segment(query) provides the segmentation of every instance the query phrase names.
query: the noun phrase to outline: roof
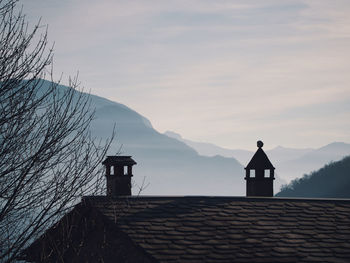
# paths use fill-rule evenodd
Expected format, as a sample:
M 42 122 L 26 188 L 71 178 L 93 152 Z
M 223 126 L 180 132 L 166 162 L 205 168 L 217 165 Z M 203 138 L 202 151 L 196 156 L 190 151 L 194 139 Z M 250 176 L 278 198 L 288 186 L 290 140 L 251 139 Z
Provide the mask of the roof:
M 248 164 L 245 169 L 275 169 L 272 164 L 268 158 L 266 154 L 260 146 Z
M 350 200 L 289 199 L 269 198 L 206 197 L 145 197 L 108 199 L 92 197 L 83 199 L 87 205 L 99 211 L 125 233 L 138 245 L 159 262 L 190 262 L 194 260 L 202 262 L 312 262 L 316 261 L 329 262 L 341 262 L 334 259 L 350 260 Z M 114 211 L 118 211 L 118 219 Z
M 135 251 L 128 256 L 130 262 L 140 262 L 140 257 L 144 256 L 143 262 L 291 262 L 349 262 L 350 256 L 350 200 L 332 199 L 298 199 L 276 198 L 222 197 L 127 197 L 109 198 L 101 196 L 99 197 L 84 197 L 81 206 L 100 215 L 104 223 L 95 223 L 99 225 L 105 224 L 110 226 L 108 231 L 97 230 L 102 233 L 113 233 L 109 238 L 104 234 L 104 240 L 109 239 L 108 244 L 113 243 L 121 236 L 127 236 L 127 240 L 118 242 L 124 244 L 128 242 L 135 245 Z M 104 245 L 104 249 L 100 251 L 94 251 L 95 254 L 111 253 Z M 137 254 L 139 258 L 133 261 L 129 258 Z M 117 245 L 113 245 L 112 251 L 117 249 Z M 105 257 L 104 262 L 110 262 Z M 97 240 L 88 236 L 88 239 Z M 95 222 L 99 220 L 88 219 Z
M 108 164 L 111 165 L 133 165 L 138 164 L 130 157 L 132 156 L 107 156 L 107 158 L 101 163 L 104 165 Z

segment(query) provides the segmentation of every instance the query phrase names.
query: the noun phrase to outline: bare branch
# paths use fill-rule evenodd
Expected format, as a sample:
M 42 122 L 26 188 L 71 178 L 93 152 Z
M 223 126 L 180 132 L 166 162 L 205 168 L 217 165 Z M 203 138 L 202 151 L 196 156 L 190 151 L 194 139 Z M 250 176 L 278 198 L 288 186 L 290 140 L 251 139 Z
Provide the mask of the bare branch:
M 93 137 L 90 132 L 90 125 L 94 112 L 91 106 L 91 100 L 89 94 L 80 92 L 77 76 L 71 79 L 68 88 L 56 83 L 42 80 L 47 74 L 52 69 L 52 48 L 47 48 L 47 27 L 42 27 L 39 21 L 31 30 L 22 12 L 16 13 L 15 8 L 17 0 L 0 0 L 0 262 L 13 262 L 25 247 L 81 199 L 81 195 L 89 195 L 102 192 L 103 184 L 103 174 L 100 168 L 100 163 L 104 157 L 114 135 L 112 130 L 111 139 L 104 142 Z

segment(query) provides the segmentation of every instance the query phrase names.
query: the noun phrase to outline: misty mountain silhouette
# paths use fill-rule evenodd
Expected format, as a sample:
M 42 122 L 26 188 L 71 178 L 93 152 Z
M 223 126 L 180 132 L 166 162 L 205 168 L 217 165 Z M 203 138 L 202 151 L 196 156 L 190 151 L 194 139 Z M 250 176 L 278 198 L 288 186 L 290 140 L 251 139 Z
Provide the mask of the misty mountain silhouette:
M 349 173 L 350 169 L 350 156 L 349 156 L 339 161 L 330 163 L 319 170 L 308 175 L 304 175 L 302 178 L 296 179 L 282 189 L 276 196 L 285 197 L 308 197 L 331 198 L 350 198 L 350 177 Z
M 333 161 L 338 161 L 350 154 L 350 144 L 339 142 L 334 142 L 317 149 L 308 148 L 298 149 L 290 148 L 279 146 L 267 151 L 266 152 L 276 169 L 276 174 L 283 180 L 287 182 L 321 168 L 325 165 Z M 200 155 L 210 156 L 221 155 L 227 157 L 232 157 L 236 159 L 244 166 L 247 164 L 254 152 L 238 149 L 227 149 L 208 143 L 196 142 L 182 138 L 180 134 L 168 131 L 165 134 L 170 137 L 175 138 L 194 148 Z
M 128 107 L 122 104 L 108 100 L 99 96 L 91 95 L 91 105 L 95 110 L 95 118 L 92 123 L 91 129 L 92 135 L 102 139 L 110 137 L 115 123 L 116 125 L 116 136 L 115 140 L 112 144 L 108 154 L 111 155 L 118 153 L 124 155 L 131 155 L 137 163 L 134 167 L 134 180 L 139 186 L 144 179 L 149 185 L 141 194 L 165 195 L 245 195 L 245 191 L 244 168 L 236 159 L 219 156 L 208 157 L 199 155 L 196 151 L 184 143 L 178 140 L 169 137 L 156 131 L 152 126 L 149 120 Z M 137 187 L 133 187 L 133 194 L 137 194 Z M 43 88 L 49 85 L 49 81 L 45 81 Z M 59 89 L 66 89 L 66 86 L 59 85 Z
M 185 143 L 186 144 L 197 151 L 199 155 L 208 156 L 213 156 L 220 155 L 225 157 L 232 158 L 232 157 L 238 160 L 241 164 L 245 166 L 247 164 L 254 154 L 254 153 L 255 152 L 241 149 L 229 149 L 221 147 L 211 143 L 199 142 L 197 142 L 183 138 L 180 134 L 170 131 L 166 131 L 164 134 L 172 138 L 174 138 Z
M 170 138 L 154 130 L 148 120 L 133 110 L 121 104 L 112 102 L 105 100 L 106 104 L 101 104 L 96 107 L 96 118 L 92 124 L 92 131 L 95 136 L 105 138 L 109 136 L 113 126 L 116 122 L 116 139 L 109 152 L 113 154 L 119 151 L 121 145 L 121 154 L 132 155 L 138 164 L 134 168 L 134 179 L 138 185 L 145 178 L 149 185 L 142 194 L 173 195 L 243 195 L 245 191 L 244 172 L 243 168 L 238 161 L 232 158 L 227 158 L 219 156 L 215 157 L 207 157 L 201 156 L 193 149 L 180 141 Z M 96 96 L 92 96 L 92 101 L 98 100 L 101 102 L 102 98 Z
M 308 174 L 321 168 L 325 165 L 331 162 L 338 161 L 350 154 L 350 145 L 342 142 L 335 142 L 317 149 L 312 150 L 304 154 L 297 158 L 283 162 L 277 163 L 279 170 L 278 174 L 289 181 L 298 177 Z

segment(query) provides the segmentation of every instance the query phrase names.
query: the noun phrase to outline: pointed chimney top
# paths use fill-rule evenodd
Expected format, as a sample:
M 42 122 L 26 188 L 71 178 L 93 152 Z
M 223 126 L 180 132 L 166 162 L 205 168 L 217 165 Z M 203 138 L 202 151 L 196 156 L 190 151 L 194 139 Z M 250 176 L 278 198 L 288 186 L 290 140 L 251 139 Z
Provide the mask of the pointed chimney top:
M 274 171 L 275 169 L 266 154 L 262 148 L 263 146 L 263 142 L 259 140 L 257 144 L 258 149 L 250 161 L 245 168 L 246 172 L 246 176 L 245 179 L 247 182 L 246 186 L 247 196 L 273 196 L 273 189 Z M 253 174 L 251 174 L 251 170 L 253 170 Z
M 263 142 L 259 140 L 258 142 L 257 140 L 257 145 L 258 149 L 246 167 L 246 169 L 275 169 L 266 154 L 262 148 L 263 146 Z

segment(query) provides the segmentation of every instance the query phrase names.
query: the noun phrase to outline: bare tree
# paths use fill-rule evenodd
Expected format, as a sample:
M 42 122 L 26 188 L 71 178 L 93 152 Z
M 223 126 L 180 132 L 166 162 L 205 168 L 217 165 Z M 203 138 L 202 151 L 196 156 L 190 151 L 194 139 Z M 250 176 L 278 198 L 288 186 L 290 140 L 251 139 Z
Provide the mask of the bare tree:
M 13 262 L 25 247 L 79 200 L 81 196 L 98 192 L 99 181 L 103 177 L 98 168 L 110 144 L 111 139 L 104 142 L 98 141 L 90 135 L 89 126 L 94 114 L 90 104 L 89 95 L 77 91 L 77 82 L 76 78 L 70 81 L 69 89 L 41 79 L 51 74 L 52 50 L 47 48 L 47 30 L 40 27 L 40 22 L 30 29 L 21 11 L 16 12 L 16 0 L 0 0 L 0 262 Z M 112 139 L 115 131 L 111 131 Z

